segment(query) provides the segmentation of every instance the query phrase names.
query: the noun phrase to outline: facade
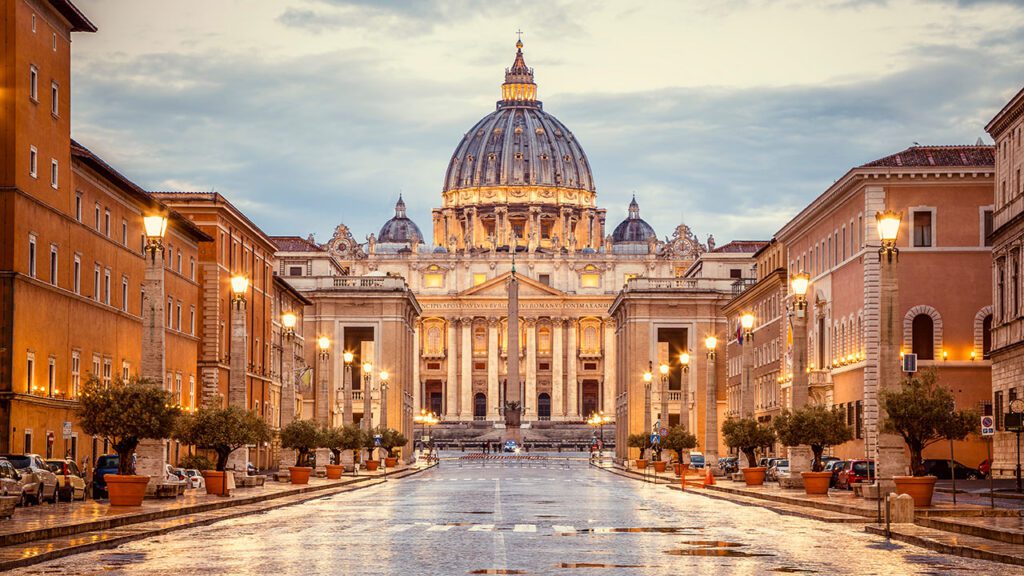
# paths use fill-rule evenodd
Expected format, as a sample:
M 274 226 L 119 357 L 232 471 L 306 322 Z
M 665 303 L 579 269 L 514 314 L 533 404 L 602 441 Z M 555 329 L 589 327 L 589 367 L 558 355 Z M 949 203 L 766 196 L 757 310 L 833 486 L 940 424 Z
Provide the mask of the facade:
M 77 460 L 93 459 L 110 448 L 82 433 L 72 417 L 84 381 L 92 375 L 105 382 L 140 376 L 142 360 L 142 288 L 146 266 L 142 217 L 153 212 L 169 212 L 166 257 L 163 276 L 166 296 L 164 388 L 174 392 L 181 406 L 193 406 L 196 360 L 195 314 L 198 294 L 192 265 L 198 258 L 199 244 L 209 239 L 199 229 L 151 197 L 92 152 L 70 138 L 70 33 L 95 31 L 95 27 L 69 2 L 6 2 L 0 23 L 12 49 L 4 52 L 3 98 L 0 102 L 5 127 L 0 142 L 0 221 L 0 318 L 0 452 L 35 452 L 47 457 L 71 456 Z M 165 444 L 168 459 L 176 459 L 180 447 Z M 62 433 L 65 421 L 72 424 L 69 437 Z
M 981 146 L 916 146 L 851 170 L 786 224 L 774 237 L 786 248 L 785 266 L 788 273 L 807 272 L 810 276 L 807 330 L 810 400 L 843 410 L 856 439 L 832 450 L 841 458 L 872 456 L 878 431 L 879 365 L 880 350 L 889 346 L 917 354 L 919 370 L 937 369 L 940 384 L 951 388 L 959 408 L 970 408 L 982 413 L 990 409 L 990 361 L 985 329 L 991 318 L 990 251 L 986 238 L 992 215 L 993 147 Z M 897 321 L 902 330 L 900 341 L 886 343 L 881 337 L 880 271 L 875 213 L 887 209 L 903 212 L 898 240 L 899 260 L 895 266 L 898 291 Z M 973 437 L 956 445 L 956 459 L 974 467 L 986 457 L 985 444 Z M 925 457 L 948 457 L 947 446 L 932 446 Z
M 583 147 L 567 127 L 543 109 L 519 42 L 513 66 L 506 70 L 501 99 L 493 112 L 474 125 L 457 146 L 448 166 L 441 192 L 441 207 L 433 210 L 432 235 L 427 238 L 407 215 L 405 200 L 399 197 L 393 217 L 361 244 L 343 223 L 325 244 L 293 237 L 279 253 L 278 271 L 297 287 L 351 282 L 347 278 L 390 276 L 403 277 L 423 312 L 414 332 L 419 361 L 413 368 L 414 407 L 434 410 L 446 424 L 477 422 L 479 426 L 503 422 L 499 397 L 507 379 L 507 281 L 514 264 L 520 286 L 520 323 L 519 350 L 524 421 L 529 426 L 547 426 L 547 422 L 581 424 L 594 410 L 614 411 L 616 391 L 615 328 L 608 311 L 623 284 L 635 277 L 680 277 L 707 249 L 684 224 L 670 238 L 660 242 L 651 226 L 641 218 L 639 205 L 634 198 L 623 221 L 608 235 L 605 229 L 606 211 L 598 206 L 596 188 Z M 307 314 L 307 323 L 323 321 Z
M 990 326 L 982 324 L 982 338 L 990 338 L 991 345 L 993 414 L 996 421 L 996 431 L 993 441 L 993 459 L 992 472 L 995 477 L 1011 477 L 1015 474 L 1017 447 L 1017 438 L 1014 433 L 1006 431 L 1004 420 L 1012 402 L 1024 397 L 1021 375 L 1024 371 L 1024 308 L 1021 303 L 1021 287 L 1020 278 L 1024 248 L 1024 184 L 1021 179 L 1021 168 L 1024 163 L 1024 149 L 1021 145 L 1024 104 L 1024 91 L 1020 91 L 985 127 L 995 141 L 995 157 L 994 210 L 988 239 L 992 246 L 993 310 L 987 321 Z
M 301 379 L 306 369 L 305 358 L 306 341 L 303 329 L 306 306 L 313 304 L 287 282 L 275 274 L 273 278 L 271 317 L 272 325 L 271 370 L 271 385 L 270 404 L 272 408 L 268 413 L 269 423 L 273 430 L 279 430 L 301 415 Z M 267 468 L 281 460 L 279 438 L 275 435 L 272 445 L 265 455 Z M 290 329 L 284 325 L 285 314 L 294 314 L 295 326 Z

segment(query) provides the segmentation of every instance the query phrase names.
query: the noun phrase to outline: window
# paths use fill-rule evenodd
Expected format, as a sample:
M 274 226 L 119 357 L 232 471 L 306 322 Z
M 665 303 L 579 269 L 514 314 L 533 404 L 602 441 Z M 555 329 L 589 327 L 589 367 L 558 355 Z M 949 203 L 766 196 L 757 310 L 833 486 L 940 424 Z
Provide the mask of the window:
M 180 248 L 177 255 L 177 271 L 180 275 L 182 271 L 182 254 Z
M 918 247 L 929 247 L 933 246 L 933 233 L 932 228 L 933 212 L 929 210 L 921 210 L 919 211 L 912 211 L 913 239 L 913 246 Z
M 48 360 L 47 385 L 47 395 L 52 397 L 60 392 L 56 387 L 56 361 L 54 357 L 49 357 Z
M 182 331 L 182 306 L 179 300 L 176 305 L 176 327 L 178 331 Z
M 122 245 L 127 247 L 128 243 L 128 224 L 126 220 L 122 220 Z
M 71 371 L 70 382 L 71 388 L 69 391 L 71 398 L 77 398 L 80 392 L 81 381 L 80 378 L 80 352 L 76 350 L 77 351 L 72 351 L 71 360 Z
M 918 314 L 913 318 L 912 325 L 912 352 L 917 355 L 918 360 L 934 360 L 934 325 L 933 320 L 929 314 Z
M 101 301 L 101 279 L 101 273 L 100 266 L 97 264 L 94 268 L 94 291 L 93 296 L 96 302 Z
M 424 288 L 441 288 L 443 285 L 443 275 L 440 273 L 428 273 L 424 275 Z
M 546 285 L 550 286 L 551 282 L 551 279 L 549 274 L 540 274 L 538 278 L 539 282 Z
M 191 409 L 195 407 L 195 377 L 190 375 L 189 380 L 189 390 L 188 405 Z
M 81 294 L 81 260 L 79 255 L 74 255 L 73 274 L 73 289 L 76 294 Z
M 82 194 L 77 192 L 75 202 L 75 216 L 76 220 L 80 223 L 82 222 Z
M 100 356 L 94 353 L 92 360 L 92 368 L 91 375 L 97 378 L 99 378 L 101 374 L 100 367 Z
M 122 361 L 122 373 L 121 377 L 123 381 L 128 381 L 130 374 L 130 363 L 127 361 Z
M 996 428 L 998 430 L 1003 430 L 1004 410 L 1004 404 L 1003 391 L 995 391 L 994 396 L 994 412 Z
M 38 68 L 34 65 L 30 65 L 30 77 L 29 96 L 32 101 L 38 102 L 38 75 L 39 77 Z
M 110 235 L 110 212 L 108 209 L 104 211 L 104 233 L 109 239 Z
M 59 189 L 59 168 L 57 159 L 51 159 L 51 187 L 55 189 Z
M 50 283 L 56 287 L 58 284 L 58 249 L 55 245 L 51 245 L 50 264 L 49 269 L 50 279 Z
M 290 266 L 288 269 L 288 276 L 301 276 L 303 273 L 303 268 L 300 266 Z
M 95 222 L 94 226 L 96 231 L 100 231 L 101 227 L 101 211 L 100 204 L 96 202 L 94 214 L 95 218 Z
M 740 269 L 730 269 L 730 273 L 729 277 L 733 279 L 741 279 L 742 277 L 742 270 Z
M 122 280 L 121 303 L 121 310 L 124 312 L 128 312 L 128 286 L 129 282 L 127 277 L 123 277 Z
M 30 235 L 29 240 L 29 250 L 28 273 L 30 277 L 36 277 L 36 261 L 37 257 L 36 242 L 36 238 L 34 235 Z
M 104 304 L 109 306 L 111 301 L 111 273 L 109 269 L 104 270 Z
M 189 275 L 190 279 L 194 281 L 195 279 L 195 261 L 193 257 L 190 257 L 189 262 Z
M 993 231 L 993 210 L 990 208 L 982 208 L 982 245 L 991 247 L 992 243 L 989 237 L 990 237 Z
M 167 328 L 173 329 L 172 315 L 173 311 L 173 298 L 168 297 L 167 301 L 166 314 L 166 320 Z
M 32 178 L 37 178 L 38 152 L 36 146 L 30 146 L 29 167 L 29 173 Z
M 24 432 L 24 449 L 25 453 L 33 453 L 33 434 L 31 430 L 26 429 Z
M 33 393 L 36 389 L 34 382 L 34 359 L 35 361 L 34 353 L 28 352 L 26 360 L 26 393 Z
M 31 18 L 31 29 L 34 34 L 36 31 L 36 15 L 32 13 Z M 28 451 L 30 450 L 25 450 Z
M 111 383 L 112 377 L 112 361 L 108 358 L 104 358 L 103 361 L 102 375 L 101 379 L 102 383 L 105 387 L 109 387 Z
M 1009 318 L 1014 318 L 1018 316 L 1020 310 L 1019 303 L 1019 260 L 1020 256 L 1018 252 L 1012 252 L 1010 260 L 1011 266 L 1011 280 L 1010 289 L 1011 291 L 1009 305 Z
M 983 319 L 982 326 L 982 351 L 984 359 L 990 359 L 992 340 L 991 342 L 992 319 L 992 315 L 990 314 Z
M 59 116 L 59 86 L 55 81 L 51 83 L 51 114 L 55 116 Z
M 487 278 L 485 273 L 473 273 L 473 285 L 476 286 L 483 284 Z
M 189 331 L 190 335 L 195 335 L 195 306 L 190 306 L 189 317 Z

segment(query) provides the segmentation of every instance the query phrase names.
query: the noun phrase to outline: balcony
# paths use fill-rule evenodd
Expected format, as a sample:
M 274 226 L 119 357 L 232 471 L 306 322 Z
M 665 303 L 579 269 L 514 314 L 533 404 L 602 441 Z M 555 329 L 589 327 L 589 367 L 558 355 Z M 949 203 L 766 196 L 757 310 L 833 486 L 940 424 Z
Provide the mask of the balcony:
M 638 277 L 629 279 L 623 288 L 623 292 L 662 292 L 666 291 L 685 292 L 703 292 L 710 291 L 729 292 L 733 290 L 733 286 L 737 281 L 733 279 L 695 278 L 668 277 L 661 278 Z M 752 283 L 756 281 L 753 279 L 748 280 Z
M 408 289 L 405 279 L 399 276 L 317 276 L 289 277 L 288 282 L 301 291 L 323 290 L 334 291 L 403 291 Z

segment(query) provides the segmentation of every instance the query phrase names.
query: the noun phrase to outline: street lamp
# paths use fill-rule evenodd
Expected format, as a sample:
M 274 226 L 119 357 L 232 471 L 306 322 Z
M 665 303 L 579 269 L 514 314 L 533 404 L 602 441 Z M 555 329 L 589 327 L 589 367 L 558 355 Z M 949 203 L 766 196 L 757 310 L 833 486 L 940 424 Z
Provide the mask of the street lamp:
M 898 262 L 898 251 L 896 247 L 902 213 L 894 210 L 886 210 L 875 213 L 880 245 L 879 251 L 880 335 L 881 342 L 878 351 L 879 380 L 877 392 L 866 399 L 866 410 L 871 416 L 868 425 L 868 442 L 875 437 L 876 480 L 875 486 L 878 490 L 876 497 L 880 499 L 883 494 L 888 494 L 894 487 L 893 477 L 906 473 L 907 464 L 902 441 L 899 435 L 881 432 L 881 424 L 885 417 L 883 408 L 879 404 L 878 398 L 887 391 L 896 388 L 901 378 L 898 356 L 902 337 L 896 310 L 899 301 L 894 258 Z
M 286 338 L 290 339 L 294 336 L 297 323 L 297 315 L 294 313 L 289 311 L 282 314 L 281 322 L 283 329 L 283 333 Z
M 372 421 L 371 404 L 370 389 L 372 378 L 373 364 L 368 361 L 363 363 L 362 367 L 363 373 L 363 417 L 364 428 L 368 431 L 372 430 Z
M 894 255 L 898 258 L 899 249 L 895 247 L 902 217 L 902 213 L 894 210 L 886 210 L 876 213 L 876 219 L 881 246 L 879 249 L 879 260 L 884 254 L 887 258 L 887 262 L 891 263 Z
M 598 454 L 599 460 L 603 458 L 603 449 L 604 445 L 603 440 L 603 426 L 612 422 L 613 418 L 610 416 L 605 415 L 603 411 L 599 411 L 591 414 L 586 423 L 591 426 L 597 427 L 599 431 L 599 447 Z
M 166 353 L 165 343 L 166 339 L 165 276 L 163 242 L 167 226 L 166 215 L 157 213 L 143 216 L 143 226 L 145 237 L 145 251 L 149 256 L 146 261 L 142 289 L 143 295 L 142 312 L 142 341 L 141 376 L 146 380 L 153 383 L 163 382 L 165 377 Z M 163 477 L 165 465 L 164 439 L 148 439 L 141 441 L 137 451 L 138 456 L 137 471 L 158 480 Z M 32 386 L 33 391 L 43 391 Z
M 667 424 L 668 418 L 668 384 L 670 367 L 665 363 L 659 363 L 660 383 L 661 409 L 658 423 L 663 422 Z
M 810 278 L 809 273 L 801 272 L 793 275 L 791 282 L 791 288 L 798 312 L 803 312 L 806 308 L 806 295 L 808 290 Z M 804 314 L 798 314 L 802 316 Z
M 352 389 L 353 385 L 352 364 L 354 360 L 354 354 L 350 351 L 343 352 L 343 358 L 345 369 L 344 393 L 343 424 L 350 424 L 352 421 Z
M 438 424 L 439 420 L 434 412 L 428 411 L 424 408 L 418 414 L 413 416 L 413 422 L 421 425 L 421 432 L 420 443 L 421 447 L 426 447 L 424 437 L 426 432 L 426 428 Z M 429 449 L 428 451 L 428 462 L 429 460 Z
M 705 402 L 705 466 L 713 481 L 712 471 L 716 469 L 718 462 L 718 444 L 717 439 L 718 431 L 717 414 L 716 363 L 716 349 L 718 341 L 713 334 L 705 337 L 704 341 L 708 366 Z
M 808 403 L 809 393 L 809 376 L 807 368 L 807 294 L 811 275 L 804 272 L 799 272 L 792 275 L 790 281 L 790 289 L 793 296 L 793 313 L 791 319 L 792 330 L 793 374 L 790 386 L 791 410 L 800 410 Z M 791 470 L 787 481 L 792 488 L 803 484 L 802 472 L 808 471 L 807 464 L 811 459 L 811 452 L 807 445 L 787 447 Z M 781 378 L 785 382 L 785 375 Z
M 162 252 L 163 246 L 163 238 L 165 237 L 168 220 L 166 216 L 161 214 L 154 214 L 143 217 L 143 223 L 146 240 L 146 250 L 155 262 L 156 252 Z
M 650 360 L 648 368 L 642 375 L 644 386 L 644 398 L 645 402 L 644 413 L 644 425 L 643 434 L 650 434 L 652 429 L 651 418 L 651 386 L 653 379 L 653 364 Z M 645 457 L 641 450 L 641 458 Z
M 317 420 L 323 425 L 328 426 L 332 424 L 329 421 L 328 396 L 328 370 L 329 352 L 331 344 L 331 340 L 328 336 L 324 335 L 317 338 L 317 345 L 320 361 L 320 377 L 319 392 L 315 398 Z
M 382 370 L 379 374 L 381 395 L 380 408 L 381 412 L 380 425 L 383 429 L 387 427 L 387 391 L 389 387 L 389 374 L 386 370 Z
M 233 298 L 231 302 L 235 303 L 238 307 L 244 308 L 245 300 L 245 296 L 247 292 L 249 284 L 249 278 L 243 275 L 235 275 L 230 279 Z

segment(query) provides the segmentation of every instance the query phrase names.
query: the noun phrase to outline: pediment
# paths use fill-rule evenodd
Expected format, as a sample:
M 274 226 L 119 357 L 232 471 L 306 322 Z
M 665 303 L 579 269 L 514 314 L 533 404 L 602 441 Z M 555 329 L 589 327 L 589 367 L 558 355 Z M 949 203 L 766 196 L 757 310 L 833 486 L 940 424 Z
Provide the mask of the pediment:
M 507 298 L 507 284 L 512 272 L 507 272 L 478 285 L 459 293 L 459 296 L 468 297 L 482 297 Z M 521 274 L 517 274 L 516 278 L 519 285 L 519 298 L 538 297 L 565 296 L 564 292 Z

